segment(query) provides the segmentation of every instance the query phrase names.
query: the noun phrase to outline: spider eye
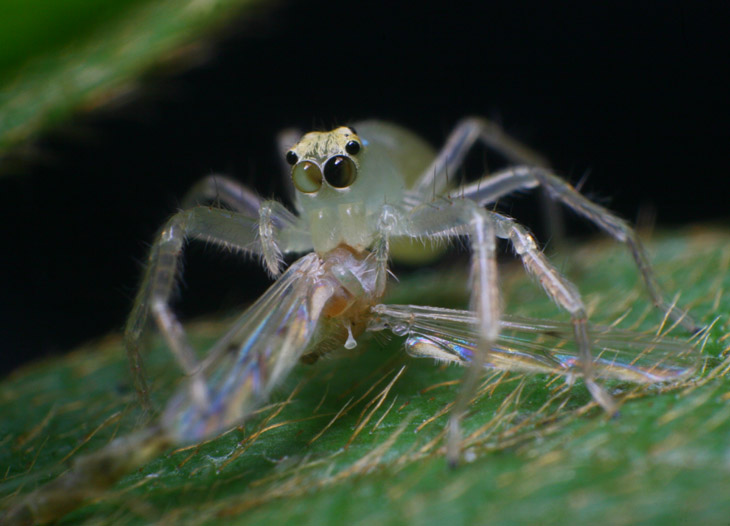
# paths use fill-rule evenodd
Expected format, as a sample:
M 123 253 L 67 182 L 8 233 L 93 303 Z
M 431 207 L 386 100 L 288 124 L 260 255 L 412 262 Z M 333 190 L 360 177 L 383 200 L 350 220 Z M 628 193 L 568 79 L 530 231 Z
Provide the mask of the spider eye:
M 361 146 L 359 142 L 352 140 L 354 141 L 350 141 L 346 144 L 345 148 L 348 154 L 355 155 L 360 151 Z
M 296 165 L 292 171 L 292 180 L 296 189 L 304 193 L 313 193 L 318 191 L 322 184 L 322 173 L 319 167 L 315 164 L 307 160 Z
M 354 162 L 349 158 L 345 156 L 334 156 L 327 161 L 324 167 L 324 176 L 327 182 L 335 188 L 346 188 L 353 184 L 357 175 L 357 168 Z
M 288 164 L 293 166 L 293 165 L 297 163 L 298 159 L 298 158 L 297 154 L 293 151 L 288 151 L 286 154 L 286 160 Z

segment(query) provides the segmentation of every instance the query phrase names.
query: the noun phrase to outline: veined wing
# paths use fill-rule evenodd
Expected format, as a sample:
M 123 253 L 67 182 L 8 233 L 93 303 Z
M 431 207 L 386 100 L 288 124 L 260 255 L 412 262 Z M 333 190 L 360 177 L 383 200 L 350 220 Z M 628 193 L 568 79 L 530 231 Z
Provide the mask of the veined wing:
M 311 342 L 317 331 L 319 310 L 312 306 L 311 298 L 315 296 L 323 303 L 331 292 L 316 285 L 320 272 L 320 258 L 314 254 L 309 254 L 299 259 L 236 321 L 231 329 L 210 351 L 200 373 L 206 376 L 208 404 L 204 407 L 194 403 L 185 387 L 173 399 L 165 412 L 164 425 L 182 442 L 198 441 L 242 421 L 266 398 L 274 387 L 287 375 Z
M 224 338 L 211 349 L 208 360 L 199 373 L 206 376 L 209 403 L 202 407 L 193 403 L 187 382 L 166 408 L 161 422 L 131 435 L 116 439 L 98 451 L 78 458 L 71 468 L 54 480 L 23 497 L 0 519 L 13 524 L 27 524 L 54 521 L 93 497 L 97 497 L 125 474 L 150 460 L 172 445 L 201 440 L 233 425 L 248 416 L 295 364 L 317 331 L 318 307 L 312 307 L 312 295 L 325 302 L 331 290 L 317 285 L 321 260 L 313 253 L 295 262 L 284 275 L 271 286 L 266 293 L 243 314 Z
M 696 370 L 698 360 L 695 351 L 685 342 L 606 327 L 590 325 L 588 330 L 594 362 L 594 369 L 597 376 L 643 383 L 673 381 L 686 377 Z M 406 351 L 412 355 L 459 363 L 469 362 L 478 344 L 477 320 L 473 312 L 468 311 L 409 305 L 378 305 L 372 308 L 374 316 L 368 330 L 381 330 L 388 328 L 397 335 L 407 336 Z M 573 327 L 570 323 L 510 316 L 506 316 L 500 322 L 500 337 L 486 357 L 485 367 L 516 371 L 552 373 L 568 375 L 580 374 L 580 357 L 574 337 Z

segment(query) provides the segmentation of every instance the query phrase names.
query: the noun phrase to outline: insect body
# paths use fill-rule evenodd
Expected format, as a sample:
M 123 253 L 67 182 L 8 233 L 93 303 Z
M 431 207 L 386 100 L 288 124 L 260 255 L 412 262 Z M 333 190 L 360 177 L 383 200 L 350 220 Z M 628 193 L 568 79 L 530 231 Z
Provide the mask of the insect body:
M 363 331 L 389 331 L 405 337 L 408 354 L 470 365 L 449 421 L 448 456 L 455 462 L 459 454 L 459 421 L 483 367 L 582 377 L 595 400 L 612 414 L 617 404 L 595 379 L 601 376 L 640 382 L 675 380 L 691 372 L 693 364 L 680 354 L 687 347 L 662 340 L 649 342 L 632 335 L 590 327 L 579 291 L 544 257 L 532 235 L 513 219 L 485 208 L 511 192 L 543 186 L 551 196 L 628 246 L 655 305 L 692 331 L 696 325 L 682 310 L 664 302 L 636 233 L 621 219 L 587 199 L 551 172 L 539 156 L 505 136 L 497 127 L 479 118 L 462 120 L 438 154 L 413 133 L 391 124 L 371 120 L 325 132 L 312 132 L 282 146 L 282 154 L 289 166 L 295 213 L 276 201 L 263 200 L 241 185 L 223 177 L 209 177 L 194 187 L 184 202 L 186 206 L 164 225 L 152 247 L 143 280 L 126 327 L 130 363 L 140 395 L 146 404 L 147 390 L 142 370 L 138 344 L 148 318 L 154 321 L 188 380 L 168 404 L 157 423 L 143 432 L 118 440 L 91 456 L 44 490 L 31 496 L 13 512 L 15 516 L 47 521 L 82 502 L 85 487 L 102 486 L 173 444 L 197 442 L 217 434 L 249 417 L 299 360 L 313 362 L 322 354 L 338 348 L 353 348 Z M 260 258 L 276 283 L 233 324 L 230 330 L 199 360 L 169 304 L 184 244 L 195 238 Z M 469 312 L 423 306 L 381 304 L 392 258 L 417 260 L 420 256 L 412 241 L 428 243 L 465 236 L 471 249 Z M 506 239 L 552 299 L 571 315 L 571 324 L 510 319 L 501 314 L 497 282 L 496 238 Z M 456 185 L 446 176 L 457 171 L 471 147 L 479 141 L 499 151 L 516 165 L 469 184 Z M 573 349 L 555 348 L 499 337 L 503 328 L 547 334 L 574 341 Z M 284 271 L 284 255 L 304 254 Z M 77 501 L 68 497 L 68 487 L 76 488 Z M 115 468 L 101 472 L 100 464 Z

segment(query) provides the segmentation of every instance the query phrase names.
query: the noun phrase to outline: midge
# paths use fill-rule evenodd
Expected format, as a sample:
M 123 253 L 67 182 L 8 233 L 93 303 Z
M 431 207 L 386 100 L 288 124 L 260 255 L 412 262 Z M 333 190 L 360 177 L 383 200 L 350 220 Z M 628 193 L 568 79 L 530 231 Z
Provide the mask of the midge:
M 138 345 L 147 320 L 153 319 L 187 380 L 151 427 L 125 438 L 118 439 L 96 453 L 80 459 L 69 472 L 26 497 L 6 516 L 18 523 L 42 522 L 58 517 L 171 445 L 201 441 L 245 420 L 262 402 L 299 361 L 312 362 L 324 353 L 354 346 L 364 331 L 388 330 L 406 338 L 405 348 L 410 355 L 470 365 L 449 421 L 447 455 L 455 463 L 460 451 L 459 424 L 483 368 L 553 373 L 582 378 L 594 399 L 609 413 L 615 413 L 617 404 L 596 379 L 601 376 L 640 382 L 658 382 L 679 379 L 694 370 L 686 345 L 589 326 L 579 291 L 545 258 L 532 235 L 516 221 L 488 208 L 502 197 L 516 191 L 544 187 L 550 196 L 628 246 L 653 303 L 668 316 L 693 332 L 697 326 L 686 313 L 664 300 L 639 240 L 627 223 L 586 198 L 550 171 L 540 157 L 503 134 L 499 128 L 480 118 L 461 120 L 439 153 L 407 129 L 386 122 L 366 121 L 324 132 L 311 132 L 293 139 L 291 133 L 281 135 L 281 152 L 288 165 L 294 213 L 276 201 L 263 200 L 237 182 L 218 176 L 201 180 L 184 200 L 185 208 L 166 221 L 152 247 L 144 276 L 126 327 L 128 351 L 135 382 L 146 405 L 147 392 Z M 258 258 L 276 281 L 199 360 L 170 304 L 183 248 L 187 240 L 201 240 Z M 391 259 L 419 260 L 419 246 L 458 237 L 465 237 L 471 250 L 469 312 L 424 306 L 382 304 Z M 571 316 L 572 324 L 504 318 L 500 311 L 496 257 L 496 238 L 508 239 L 529 273 L 535 276 L 548 295 Z M 447 175 L 456 173 L 469 150 L 479 141 L 502 154 L 516 165 L 460 186 Z M 501 328 L 524 333 L 545 333 L 574 341 L 573 347 L 550 347 L 499 336 Z M 284 255 L 306 253 L 284 270 Z

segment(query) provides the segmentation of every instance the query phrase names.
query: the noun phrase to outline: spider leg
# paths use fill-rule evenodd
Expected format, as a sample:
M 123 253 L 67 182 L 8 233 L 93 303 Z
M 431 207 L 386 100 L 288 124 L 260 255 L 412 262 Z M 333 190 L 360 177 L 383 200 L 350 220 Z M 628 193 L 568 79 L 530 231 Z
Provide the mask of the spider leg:
M 407 217 L 402 234 L 429 239 L 467 235 L 472 249 L 470 276 L 471 282 L 471 310 L 475 311 L 479 332 L 479 350 L 471 361 L 449 422 L 448 458 L 452 463 L 458 458 L 460 438 L 459 420 L 471 400 L 483 364 L 491 358 L 490 351 L 499 334 L 499 295 L 496 278 L 496 237 L 508 239 L 530 273 L 537 277 L 548 295 L 571 315 L 574 336 L 579 350 L 581 372 L 586 384 L 594 399 L 609 413 L 614 414 L 617 408 L 611 397 L 595 382 L 587 328 L 586 311 L 577 289 L 553 267 L 539 249 L 534 238 L 526 229 L 505 216 L 485 210 L 470 200 L 451 201 L 443 199 L 414 208 Z
M 453 176 L 462 165 L 467 154 L 475 144 L 479 142 L 501 154 L 513 164 L 541 167 L 546 169 L 550 167 L 549 161 L 538 153 L 506 134 L 499 125 L 484 118 L 471 116 L 461 120 L 454 128 L 441 151 L 427 169 L 418 179 L 413 188 L 422 200 L 443 195 L 452 185 L 448 178 Z M 539 197 L 543 220 L 554 241 L 558 243 L 566 236 L 561 212 L 549 195 L 547 190 L 543 190 Z
M 197 206 L 211 204 L 235 211 L 251 218 L 259 217 L 258 226 L 263 249 L 261 254 L 266 268 L 273 277 L 280 273 L 282 255 L 274 241 L 274 233 L 276 230 L 281 244 L 287 247 L 289 252 L 303 252 L 311 249 L 311 244 L 306 233 L 306 228 L 302 227 L 297 217 L 278 201 L 264 200 L 254 192 L 240 183 L 225 176 L 216 174 L 206 177 L 194 185 L 182 200 L 182 210 Z
M 440 200 L 414 208 L 407 216 L 402 234 L 417 238 L 434 239 L 464 235 L 468 236 L 470 246 L 472 250 L 470 267 L 471 309 L 475 311 L 478 329 L 478 345 L 466 373 L 449 419 L 448 430 L 447 457 L 450 464 L 454 465 L 459 459 L 461 439 L 460 421 L 476 390 L 479 376 L 499 333 L 500 306 L 497 279 L 496 248 L 496 225 L 484 209 L 469 201 L 454 201 Z
M 448 176 L 452 175 L 461 167 L 468 152 L 476 143 L 480 142 L 502 154 L 513 163 L 546 167 L 550 166 L 548 161 L 540 155 L 510 137 L 496 124 L 483 118 L 477 117 L 467 117 L 459 122 L 449 136 L 445 145 L 431 164 L 417 180 L 413 189 L 425 199 L 430 197 L 442 195 L 449 185 Z
M 537 278 L 547 294 L 560 306 L 570 314 L 575 338 L 579 353 L 582 373 L 586 385 L 594 399 L 610 414 L 615 414 L 616 406 L 610 395 L 596 383 L 588 333 L 586 310 L 577 288 L 554 267 L 539 249 L 536 241 L 530 232 L 510 218 L 506 217 L 494 212 L 489 212 L 497 226 L 497 235 L 501 238 L 509 240 L 528 272 Z
M 571 210 L 595 224 L 615 239 L 625 244 L 628 248 L 637 266 L 654 305 L 675 321 L 680 323 L 690 331 L 697 332 L 700 328 L 688 313 L 665 300 L 655 276 L 645 250 L 635 231 L 628 223 L 605 208 L 593 202 L 581 194 L 569 184 L 547 169 L 538 167 L 520 166 L 501 171 L 493 175 L 463 186 L 457 191 L 465 198 L 476 202 L 482 206 L 495 202 L 501 197 L 517 190 L 529 189 L 540 187 L 546 189 L 552 198 L 560 202 Z
M 196 206 L 212 204 L 216 206 L 221 206 L 246 215 L 250 217 L 257 217 L 262 200 L 257 194 L 237 181 L 220 174 L 212 174 L 202 179 L 192 186 L 183 198 L 181 204 L 181 209 L 188 209 Z
M 388 262 L 390 250 L 390 239 L 396 229 L 397 229 L 399 220 L 399 213 L 395 208 L 389 205 L 383 205 L 380 212 L 377 222 L 377 235 L 373 244 L 372 252 L 376 261 L 375 270 L 376 274 L 375 287 L 376 295 L 379 297 L 384 294 L 387 281 L 388 271 Z
M 203 405 L 196 403 L 191 391 L 183 387 L 169 402 L 162 417 L 162 426 L 180 443 L 198 442 L 241 422 L 250 415 L 257 406 L 267 399 L 272 389 L 286 377 L 309 345 L 324 333 L 317 330 L 322 319 L 321 309 L 336 291 L 329 283 L 320 281 L 321 259 L 311 252 L 293 263 L 279 279 L 233 323 L 227 333 L 210 348 L 199 370 L 199 377 L 205 378 L 210 403 Z
M 296 218 L 277 203 L 263 201 L 261 211 L 265 220 L 258 222 L 249 216 L 220 208 L 196 207 L 180 211 L 167 221 L 159 233 L 149 253 L 145 272 L 125 327 L 125 340 L 134 382 L 144 407 L 149 408 L 148 391 L 142 368 L 142 361 L 139 350 L 141 337 L 149 317 L 154 320 L 168 346 L 185 373 L 191 376 L 192 400 L 205 405 L 207 398 L 205 383 L 197 374 L 199 365 L 194 352 L 187 340 L 182 325 L 172 311 L 170 303 L 180 265 L 180 258 L 186 241 L 196 239 L 215 244 L 228 249 L 263 256 L 265 260 L 268 252 L 280 255 L 282 250 L 276 237 L 274 226 L 279 225 L 286 226 L 294 224 Z M 282 243 L 287 251 L 297 236 L 298 230 L 291 229 Z M 278 213 L 281 207 L 287 214 Z

